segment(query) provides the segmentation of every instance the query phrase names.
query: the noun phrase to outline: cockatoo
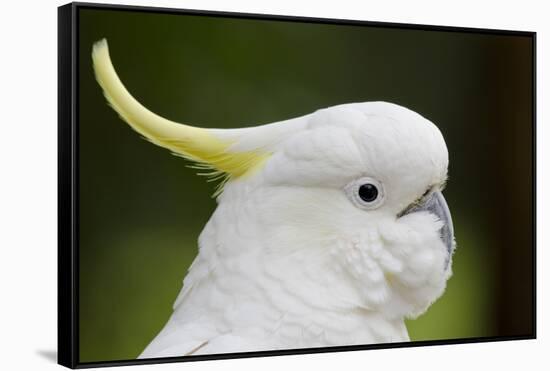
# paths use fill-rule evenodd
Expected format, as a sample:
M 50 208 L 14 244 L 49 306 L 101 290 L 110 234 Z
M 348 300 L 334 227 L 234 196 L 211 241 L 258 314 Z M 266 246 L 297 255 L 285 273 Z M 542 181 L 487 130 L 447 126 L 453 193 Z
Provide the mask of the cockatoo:
M 410 341 L 404 319 L 419 316 L 443 293 L 451 273 L 451 262 L 455 244 L 451 216 L 442 192 L 447 177 L 448 153 L 443 136 L 435 125 L 417 113 L 395 104 L 383 102 L 369 102 L 338 105 L 296 118 L 260 126 L 235 129 L 206 129 L 173 122 L 151 112 L 131 96 L 117 75 L 110 58 L 107 41 L 103 39 L 93 46 L 92 57 L 96 77 L 110 106 L 138 133 L 156 145 L 163 147 L 225 178 L 216 196 L 217 207 L 198 238 L 199 250 L 183 281 L 183 286 L 173 305 L 173 312 L 164 327 L 138 357 L 145 358 L 398 342 Z

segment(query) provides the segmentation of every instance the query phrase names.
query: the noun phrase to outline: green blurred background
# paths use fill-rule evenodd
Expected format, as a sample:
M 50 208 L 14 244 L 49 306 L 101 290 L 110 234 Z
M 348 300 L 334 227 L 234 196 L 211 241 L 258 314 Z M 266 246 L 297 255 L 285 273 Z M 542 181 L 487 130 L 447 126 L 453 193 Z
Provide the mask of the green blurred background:
M 195 175 L 184 160 L 144 140 L 121 121 L 105 101 L 93 75 L 90 53 L 94 41 L 107 37 L 113 62 L 129 91 L 149 109 L 173 120 L 206 127 L 241 127 L 273 122 L 305 114 L 320 108 L 350 102 L 385 100 L 406 106 L 436 123 L 446 139 L 450 155 L 450 176 L 445 194 L 454 218 L 458 247 L 454 259 L 454 274 L 443 297 L 419 319 L 407 322 L 412 340 L 420 340 L 529 335 L 533 333 L 532 300 L 533 241 L 532 236 L 532 41 L 530 37 L 291 22 L 181 15 L 81 8 L 79 16 L 80 240 L 80 362 L 134 359 L 165 324 L 185 274 L 197 251 L 196 239 L 215 207 L 214 185 Z

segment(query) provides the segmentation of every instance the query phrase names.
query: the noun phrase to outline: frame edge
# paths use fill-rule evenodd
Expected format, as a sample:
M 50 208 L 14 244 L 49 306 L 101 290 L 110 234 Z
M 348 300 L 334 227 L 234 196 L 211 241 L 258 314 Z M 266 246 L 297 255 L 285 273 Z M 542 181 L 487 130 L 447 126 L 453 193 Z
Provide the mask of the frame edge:
M 58 171 L 58 286 L 58 311 L 57 324 L 58 328 L 57 339 L 58 354 L 57 363 L 69 368 L 75 368 L 78 363 L 77 328 L 75 307 L 76 303 L 75 267 L 74 224 L 74 171 L 74 99 L 74 55 L 75 51 L 74 34 L 74 4 L 70 3 L 58 8 Z

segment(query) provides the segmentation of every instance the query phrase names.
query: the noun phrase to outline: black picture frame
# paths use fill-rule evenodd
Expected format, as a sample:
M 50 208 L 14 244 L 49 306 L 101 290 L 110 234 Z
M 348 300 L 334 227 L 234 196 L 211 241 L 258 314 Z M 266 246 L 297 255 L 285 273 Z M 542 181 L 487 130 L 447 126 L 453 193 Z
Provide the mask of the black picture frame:
M 318 18 L 179 9 L 88 3 L 77 2 L 58 7 L 58 363 L 69 368 L 81 368 L 194 361 L 235 358 L 350 351 L 359 350 L 457 344 L 462 343 L 536 339 L 536 78 L 536 32 L 454 27 Z M 533 223 L 532 229 L 533 239 L 532 305 L 533 333 L 522 336 L 506 336 L 465 339 L 448 339 L 399 343 L 300 349 L 238 353 L 127 360 L 88 362 L 79 361 L 79 226 L 79 132 L 78 117 L 79 71 L 78 60 L 79 26 L 79 12 L 83 9 L 95 9 L 172 14 L 260 20 L 279 20 L 293 22 L 344 25 L 375 26 L 381 28 L 391 28 L 469 33 L 524 36 L 532 39 L 533 47 L 533 73 L 532 77 L 533 95 L 531 132 L 532 136 L 533 197 L 532 201 Z

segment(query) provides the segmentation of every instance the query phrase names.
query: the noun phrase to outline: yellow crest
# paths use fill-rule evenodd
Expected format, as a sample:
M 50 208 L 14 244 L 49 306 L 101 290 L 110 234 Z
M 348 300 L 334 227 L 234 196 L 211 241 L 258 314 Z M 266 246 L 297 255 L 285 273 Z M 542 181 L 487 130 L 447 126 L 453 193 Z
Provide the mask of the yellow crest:
M 107 41 L 104 39 L 94 44 L 92 54 L 93 65 L 97 81 L 103 89 L 105 97 L 113 108 L 133 129 L 153 143 L 170 150 L 176 154 L 198 163 L 196 168 L 213 170 L 206 175 L 213 175 L 214 179 L 225 178 L 215 195 L 219 194 L 225 181 L 233 177 L 241 177 L 261 167 L 270 154 L 257 151 L 233 151 L 229 148 L 234 144 L 234 141 L 223 139 L 209 129 L 195 127 L 174 122 L 166 119 L 150 111 L 138 102 L 127 90 L 116 73 L 110 58 Z

